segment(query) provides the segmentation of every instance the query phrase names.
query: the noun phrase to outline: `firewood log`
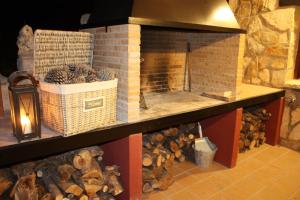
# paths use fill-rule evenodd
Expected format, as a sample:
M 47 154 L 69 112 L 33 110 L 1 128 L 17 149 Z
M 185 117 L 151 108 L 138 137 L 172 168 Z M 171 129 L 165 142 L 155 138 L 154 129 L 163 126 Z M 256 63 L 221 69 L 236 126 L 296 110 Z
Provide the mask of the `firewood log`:
M 173 155 L 172 153 L 168 159 L 167 159 L 165 163 L 164 168 L 169 171 L 173 166 L 175 157 L 174 153 Z
M 124 191 L 124 189 L 120 183 L 118 176 L 120 176 L 119 169 L 116 165 L 111 165 L 113 166 L 106 166 L 104 173 L 105 179 L 108 184 L 109 188 L 112 188 L 108 191 L 111 193 L 115 196 L 119 195 L 120 194 Z
M 159 189 L 162 190 L 167 190 L 169 186 L 171 186 L 174 182 L 173 176 L 171 174 L 167 173 L 165 174 L 160 178 L 158 182 L 159 182 Z
M 99 165 L 97 161 L 93 158 L 91 158 L 91 164 L 90 162 L 89 167 L 84 169 L 84 172 L 82 178 L 85 179 L 94 178 L 103 179 L 103 174 L 102 170 Z
M 256 144 L 256 140 L 254 138 L 250 143 L 249 147 L 248 147 L 250 150 L 254 148 Z
M 149 150 L 153 148 L 153 146 L 151 142 L 151 136 L 149 135 L 144 135 L 143 138 L 143 145 L 146 149 L 150 149 Z
M 142 191 L 145 193 L 149 193 L 153 191 L 153 189 L 151 183 L 147 182 L 146 181 L 143 185 Z
M 14 175 L 15 175 L 19 178 L 23 176 L 26 176 L 30 174 L 34 173 L 34 168 L 36 167 L 36 163 L 34 162 L 25 162 L 27 163 L 23 163 L 16 165 L 12 166 L 11 169 Z
M 143 148 L 143 155 L 142 162 L 143 166 L 144 166 L 148 167 L 152 165 L 153 161 L 153 157 L 152 153 L 148 150 L 149 149 Z
M 43 181 L 41 180 L 43 179 L 38 178 L 38 177 L 37 175 L 36 183 L 38 194 L 39 199 L 47 194 L 49 194 L 47 189 L 46 188 L 46 187 Z
M 151 141 L 152 144 L 156 144 L 163 143 L 164 139 L 165 141 L 165 136 L 163 134 L 159 133 L 154 133 L 156 134 L 152 134 Z
M 62 181 L 68 181 L 71 177 L 74 172 L 75 172 L 75 168 L 72 166 L 68 164 L 63 164 L 65 165 L 59 165 L 57 169 L 58 172 L 60 176 Z
M 96 193 L 101 190 L 102 186 L 101 184 L 101 186 L 99 185 L 89 184 L 85 182 L 84 184 L 84 188 L 86 193 L 89 197 L 90 198 L 95 197 Z
M 187 159 L 186 158 L 184 154 L 180 154 L 182 155 L 178 158 L 179 162 L 183 162 Z
M 99 194 L 100 200 L 114 200 L 117 199 L 110 194 L 106 193 L 105 193 L 101 193 Z
M 48 190 L 51 194 L 52 198 L 55 200 L 63 200 L 64 196 L 63 195 L 58 187 L 54 182 L 49 176 L 43 176 L 42 179 L 44 182 Z
M 178 129 L 176 128 L 169 128 L 171 129 L 166 129 L 162 131 L 163 135 L 167 137 L 169 137 L 173 136 L 173 137 L 177 136 L 178 132 Z
M 144 167 L 142 169 L 142 177 L 144 181 L 150 181 L 156 178 L 152 170 Z
M 81 170 L 81 171 L 83 174 L 88 170 L 91 168 L 92 160 L 93 157 L 92 156 L 89 150 L 82 150 L 75 154 L 75 155 L 73 159 L 73 166 L 77 169 Z
M 52 200 L 52 197 L 50 193 L 47 193 L 41 197 L 40 200 Z
M 40 178 L 42 182 L 43 180 L 44 186 L 48 189 L 46 190 L 50 193 L 53 200 L 62 200 L 64 197 L 64 195 L 58 187 L 58 185 L 54 182 L 53 178 L 52 180 L 54 174 L 52 173 L 53 167 L 51 161 L 52 161 L 52 157 L 51 159 L 46 159 L 39 162 L 35 168 L 36 173 L 39 179 Z
M 180 150 L 178 145 L 175 141 L 171 140 L 170 142 L 169 140 L 169 147 L 171 151 L 175 153 L 176 152 L 179 150 Z
M 35 173 L 31 173 L 31 174 L 26 175 L 19 178 L 14 187 L 10 195 L 10 197 L 15 199 L 16 200 L 38 200 L 38 193 L 37 188 L 35 184 L 36 179 L 36 175 Z
M 84 184 L 82 179 L 81 178 L 82 175 L 80 171 L 74 171 L 71 176 L 72 176 L 72 179 L 79 187 L 84 188 Z
M 83 190 L 83 189 L 71 181 L 70 180 L 68 181 L 63 181 L 63 180 L 59 182 L 60 189 L 61 187 L 63 191 L 68 194 L 72 194 L 76 196 L 80 196 L 82 194 Z
M 7 169 L 0 169 L 0 197 L 10 188 L 13 186 L 13 177 L 11 173 L 10 169 L 6 168 Z
M 100 148 L 102 147 L 96 146 L 92 146 L 90 147 L 84 148 L 84 149 L 89 151 L 92 157 L 97 157 L 101 156 L 101 158 L 104 154 L 104 151 Z
M 87 195 L 83 195 L 79 197 L 79 200 L 89 200 L 88 196 Z

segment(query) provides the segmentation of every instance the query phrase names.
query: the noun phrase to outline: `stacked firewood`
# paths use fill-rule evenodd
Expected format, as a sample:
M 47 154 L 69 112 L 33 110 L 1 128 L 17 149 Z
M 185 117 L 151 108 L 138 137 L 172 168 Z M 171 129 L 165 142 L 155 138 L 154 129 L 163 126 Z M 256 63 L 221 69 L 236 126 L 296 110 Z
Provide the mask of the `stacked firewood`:
M 51 157 L 40 161 L 23 163 L 14 166 L 9 169 L 4 169 L 0 170 L 0 199 L 29 200 L 114 200 L 116 196 L 123 192 L 123 188 L 119 181 L 120 172 L 117 165 L 108 166 L 104 166 L 101 161 L 104 153 L 101 148 L 96 146 L 86 148 Z
M 262 108 L 258 108 L 256 107 L 254 108 L 248 109 L 244 111 L 243 116 L 242 122 L 242 126 L 240 138 L 239 149 L 240 152 L 245 152 L 246 150 L 250 150 L 261 145 L 265 143 L 266 139 L 265 134 L 266 136 L 266 123 L 269 119 L 271 117 L 271 113 L 267 112 L 267 110 Z
M 154 190 L 167 190 L 169 186 L 173 184 L 174 181 L 171 169 L 172 169 L 174 161 L 175 160 L 182 162 L 187 159 L 192 160 L 194 159 L 194 151 L 192 147 L 194 143 L 195 138 L 195 134 L 190 132 L 196 127 L 194 123 L 176 128 L 172 128 L 149 134 L 143 136 L 143 158 L 142 162 L 143 166 L 143 192 L 146 193 L 150 192 Z

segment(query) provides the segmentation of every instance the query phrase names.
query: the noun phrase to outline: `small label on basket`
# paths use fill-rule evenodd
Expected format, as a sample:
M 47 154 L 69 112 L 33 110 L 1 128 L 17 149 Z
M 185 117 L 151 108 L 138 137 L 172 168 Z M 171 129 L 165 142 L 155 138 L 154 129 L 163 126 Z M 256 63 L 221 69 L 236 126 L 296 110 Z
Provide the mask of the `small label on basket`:
M 84 111 L 89 111 L 101 108 L 105 107 L 104 106 L 104 97 L 97 97 L 99 98 L 88 99 L 84 101 Z

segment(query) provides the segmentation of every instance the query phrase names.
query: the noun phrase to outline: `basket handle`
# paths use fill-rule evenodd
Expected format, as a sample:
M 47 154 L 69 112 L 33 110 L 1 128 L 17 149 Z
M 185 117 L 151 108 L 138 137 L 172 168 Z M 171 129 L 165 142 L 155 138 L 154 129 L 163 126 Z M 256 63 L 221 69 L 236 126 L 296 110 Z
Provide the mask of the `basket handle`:
M 14 72 L 10 75 L 8 79 L 9 85 L 11 87 L 13 87 L 17 85 L 20 81 L 25 80 L 30 80 L 33 86 L 37 87 L 38 83 L 38 81 L 30 74 L 26 71 L 17 71 L 15 72 Z

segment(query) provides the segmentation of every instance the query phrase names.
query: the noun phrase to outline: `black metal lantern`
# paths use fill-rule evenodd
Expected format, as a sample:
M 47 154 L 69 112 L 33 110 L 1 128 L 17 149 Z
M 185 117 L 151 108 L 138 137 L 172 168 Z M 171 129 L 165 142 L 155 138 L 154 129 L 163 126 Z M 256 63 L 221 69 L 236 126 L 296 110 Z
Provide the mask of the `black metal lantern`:
M 11 109 L 11 118 L 13 126 L 13 133 L 17 138 L 19 142 L 23 140 L 27 140 L 40 137 L 41 135 L 41 124 L 40 115 L 39 98 L 37 88 L 38 83 L 33 76 L 29 74 L 25 71 L 18 71 L 11 74 L 8 79 L 9 85 L 9 94 Z M 20 84 L 21 80 L 25 84 Z

